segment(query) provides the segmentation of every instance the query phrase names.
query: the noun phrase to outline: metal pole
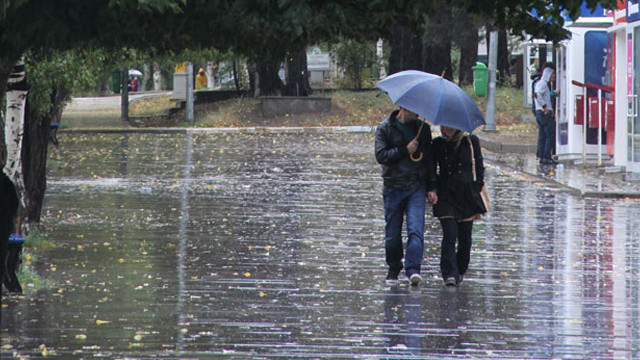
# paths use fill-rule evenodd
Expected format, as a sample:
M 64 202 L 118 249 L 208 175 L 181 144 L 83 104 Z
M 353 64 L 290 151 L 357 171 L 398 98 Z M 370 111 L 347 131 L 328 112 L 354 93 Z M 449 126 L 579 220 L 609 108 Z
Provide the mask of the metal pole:
M 495 103 L 496 81 L 497 55 L 498 45 L 498 31 L 493 31 L 490 33 L 489 60 L 488 72 L 489 76 L 488 93 L 485 117 L 485 122 L 484 131 L 496 131 L 495 122 Z
M 129 99 L 128 86 L 129 82 L 128 69 L 127 67 L 122 67 L 121 70 L 121 82 L 120 80 L 121 86 L 121 120 L 124 124 L 128 122 Z
M 586 86 L 584 87 L 583 88 L 583 132 L 582 155 L 582 162 L 584 168 L 586 165 L 586 149 L 587 127 L 587 90 Z
M 598 88 L 598 114 L 599 118 L 598 129 L 598 167 L 601 167 L 602 165 L 601 144 L 602 146 L 602 125 L 603 121 L 602 116 L 602 90 Z
M 194 86 L 193 73 L 193 64 L 187 61 L 186 72 L 187 72 L 186 77 L 187 81 L 186 82 L 186 121 L 190 124 L 194 124 L 194 95 L 193 90 Z

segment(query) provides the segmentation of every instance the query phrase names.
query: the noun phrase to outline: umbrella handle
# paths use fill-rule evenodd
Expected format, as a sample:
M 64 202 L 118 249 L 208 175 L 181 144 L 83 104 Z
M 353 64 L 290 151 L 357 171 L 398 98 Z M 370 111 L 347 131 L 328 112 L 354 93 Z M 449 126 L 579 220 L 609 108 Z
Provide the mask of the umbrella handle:
M 418 162 L 422 160 L 423 156 L 423 152 L 420 152 L 420 153 L 419 157 L 415 158 L 413 153 L 409 155 L 411 160 L 415 162 Z M 422 121 L 418 132 L 415 138 L 417 140 L 420 135 L 421 132 L 424 124 L 426 122 Z

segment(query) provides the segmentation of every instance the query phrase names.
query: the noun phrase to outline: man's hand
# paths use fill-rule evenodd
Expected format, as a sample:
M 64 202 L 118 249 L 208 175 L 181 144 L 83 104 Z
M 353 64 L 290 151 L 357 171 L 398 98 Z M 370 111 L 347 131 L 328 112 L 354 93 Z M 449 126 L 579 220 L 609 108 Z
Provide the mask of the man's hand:
M 407 148 L 409 154 L 413 154 L 418 149 L 419 143 L 417 140 L 418 139 L 414 139 L 408 143 Z

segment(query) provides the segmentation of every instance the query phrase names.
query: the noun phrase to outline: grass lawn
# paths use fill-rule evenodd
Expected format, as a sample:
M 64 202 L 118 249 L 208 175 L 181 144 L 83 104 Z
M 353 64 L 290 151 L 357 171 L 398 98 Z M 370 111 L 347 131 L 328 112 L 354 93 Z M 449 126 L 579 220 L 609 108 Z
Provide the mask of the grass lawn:
M 285 126 L 338 126 L 361 125 L 376 125 L 392 111 L 397 108 L 385 94 L 377 90 L 351 91 L 342 90 L 325 93 L 317 92 L 312 96 L 327 96 L 332 98 L 332 109 L 330 113 L 292 114 L 271 118 L 263 118 L 260 108 L 260 100 L 253 98 L 232 99 L 218 103 L 217 109 L 197 118 L 195 124 L 190 126 L 201 127 Z M 532 136 L 536 134 L 537 130 L 534 123 L 522 121 L 522 114 L 531 114 L 530 109 L 524 108 L 522 98 L 523 94 L 522 89 L 499 87 L 496 93 L 496 118 L 495 123 L 498 131 L 515 135 Z M 170 95 L 137 101 L 131 104 L 130 111 L 132 115 L 147 115 L 157 113 L 175 105 Z M 471 86 L 463 88 L 474 99 L 483 113 L 486 107 L 486 97 L 476 97 Z

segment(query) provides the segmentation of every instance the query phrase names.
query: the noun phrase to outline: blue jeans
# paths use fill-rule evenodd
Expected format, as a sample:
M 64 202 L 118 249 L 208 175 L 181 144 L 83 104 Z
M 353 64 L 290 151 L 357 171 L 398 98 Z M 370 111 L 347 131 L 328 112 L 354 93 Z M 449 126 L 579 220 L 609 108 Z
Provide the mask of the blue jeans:
M 402 237 L 403 219 L 406 214 L 407 232 L 407 239 L 405 263 L 405 271 L 408 276 L 420 272 L 423 255 L 426 199 L 426 190 L 424 186 L 419 186 L 409 189 L 399 189 L 383 186 L 383 195 L 386 225 L 385 230 L 385 239 L 386 261 L 390 268 L 398 272 L 402 269 L 403 250 Z
M 536 120 L 538 124 L 537 156 L 542 160 L 551 160 L 551 154 L 553 146 L 553 142 L 555 141 L 555 123 L 553 119 L 553 113 L 550 109 L 545 116 L 542 110 L 536 110 Z

